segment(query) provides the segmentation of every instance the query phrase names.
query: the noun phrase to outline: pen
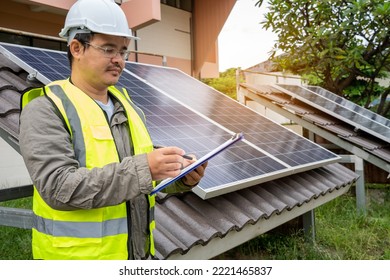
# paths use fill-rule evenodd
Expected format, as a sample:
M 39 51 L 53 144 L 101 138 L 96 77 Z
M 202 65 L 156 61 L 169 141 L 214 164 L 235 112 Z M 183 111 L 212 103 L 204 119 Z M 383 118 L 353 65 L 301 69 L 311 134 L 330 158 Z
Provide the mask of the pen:
M 193 160 L 193 157 L 192 157 L 188 155 L 182 155 L 182 157 L 188 160 Z M 154 146 L 155 149 L 163 148 L 165 146 L 155 145 Z
M 193 158 L 191 156 L 187 155 L 182 155 L 182 157 L 188 160 L 193 160 Z

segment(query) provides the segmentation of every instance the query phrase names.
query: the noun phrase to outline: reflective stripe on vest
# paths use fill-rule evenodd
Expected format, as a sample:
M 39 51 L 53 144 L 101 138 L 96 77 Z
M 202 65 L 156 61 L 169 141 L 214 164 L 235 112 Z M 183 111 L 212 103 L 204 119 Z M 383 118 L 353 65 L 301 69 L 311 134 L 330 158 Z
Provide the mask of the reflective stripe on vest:
M 60 259 L 73 258 L 88 259 L 90 253 L 105 259 L 127 259 L 127 218 L 125 202 L 120 205 L 87 210 L 60 211 L 50 208 L 43 200 L 34 187 L 34 202 L 33 209 L 36 216 L 35 225 L 33 229 L 33 246 L 34 258 L 51 259 Z M 109 125 L 103 112 L 93 100 L 75 87 L 68 80 L 53 82 L 45 88 L 47 96 L 53 101 L 62 115 L 67 125 L 71 135 L 76 157 L 81 166 L 88 168 L 101 167 L 109 163 L 119 161 L 114 141 L 112 137 Z M 114 87 L 109 87 L 110 91 L 124 107 L 128 120 L 135 154 L 146 153 L 153 149 L 151 140 L 144 123 L 143 114 L 139 115 L 139 109 L 122 93 Z M 154 244 L 152 232 L 155 226 L 154 217 L 154 207 L 155 203 L 154 196 L 149 196 L 149 207 L 150 253 L 154 255 Z M 34 98 L 44 94 L 43 90 L 38 91 L 35 89 L 22 96 L 22 107 Z M 55 250 L 45 249 L 56 246 Z M 95 247 L 104 243 L 105 246 Z
M 73 133 L 76 132 L 81 132 L 82 129 L 79 117 L 76 109 L 73 104 L 66 95 L 60 86 L 53 85 L 49 87 L 52 93 L 53 93 L 62 101 L 63 107 L 65 110 L 65 115 L 68 121 L 67 123 L 70 131 L 71 131 L 72 141 L 74 149 L 76 159 L 77 159 L 81 167 L 86 167 L 86 160 L 85 145 L 84 140 L 83 133 Z M 63 112 L 61 112 L 63 115 L 64 116 Z
M 110 236 L 127 233 L 127 223 L 126 218 L 122 218 L 109 220 L 101 222 L 78 222 L 56 221 L 50 220 L 37 216 L 34 220 L 34 228 L 40 232 L 44 232 L 47 234 L 60 237 L 67 237 L 71 236 L 79 238 L 102 238 L 106 236 Z M 56 228 L 56 232 L 54 233 L 54 228 Z

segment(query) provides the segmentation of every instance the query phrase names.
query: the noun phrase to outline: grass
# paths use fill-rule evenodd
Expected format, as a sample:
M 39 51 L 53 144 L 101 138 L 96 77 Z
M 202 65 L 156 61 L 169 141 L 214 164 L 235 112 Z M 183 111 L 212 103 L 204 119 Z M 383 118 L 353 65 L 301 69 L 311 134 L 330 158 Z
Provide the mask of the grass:
M 4 226 L 0 226 L 0 260 L 28 260 L 32 259 L 31 244 L 31 230 L 27 229 L 22 229 L 11 227 Z M 28 209 L 32 209 L 32 197 L 28 198 L 25 198 L 3 202 L 0 203 L 0 207 L 7 207 Z
M 316 209 L 316 243 L 306 242 L 302 232 L 298 230 L 289 233 L 277 231 L 264 234 L 253 240 L 231 250 L 214 259 L 243 259 L 304 260 L 390 260 L 390 188 L 381 186 L 381 188 L 369 189 L 367 208 L 367 215 L 361 215 L 356 210 L 356 200 L 352 192 L 339 197 Z M 31 230 L 0 226 L 0 259 L 31 259 Z M 0 203 L 0 206 L 27 208 L 31 208 L 31 198 L 17 200 Z

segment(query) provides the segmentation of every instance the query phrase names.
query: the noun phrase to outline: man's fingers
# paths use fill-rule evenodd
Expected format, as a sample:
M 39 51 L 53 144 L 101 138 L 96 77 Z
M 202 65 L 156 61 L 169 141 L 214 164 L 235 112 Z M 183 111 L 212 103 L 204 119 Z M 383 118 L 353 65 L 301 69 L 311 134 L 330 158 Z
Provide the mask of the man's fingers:
M 183 183 L 189 186 L 193 186 L 197 185 L 204 175 L 205 171 L 205 169 L 207 166 L 208 162 L 206 162 L 204 163 L 191 172 L 187 174 L 186 175 L 183 179 Z
M 183 155 L 185 154 L 184 150 L 177 147 L 166 147 L 162 148 L 156 149 L 155 150 L 147 154 L 147 157 L 151 174 L 153 180 L 160 180 L 179 175 L 181 169 L 182 169 L 184 161 Z
M 181 156 L 185 154 L 184 150 L 181 149 L 177 147 L 165 147 L 160 149 L 156 150 L 159 151 L 163 152 L 162 153 L 162 154 L 167 155 L 179 155 Z

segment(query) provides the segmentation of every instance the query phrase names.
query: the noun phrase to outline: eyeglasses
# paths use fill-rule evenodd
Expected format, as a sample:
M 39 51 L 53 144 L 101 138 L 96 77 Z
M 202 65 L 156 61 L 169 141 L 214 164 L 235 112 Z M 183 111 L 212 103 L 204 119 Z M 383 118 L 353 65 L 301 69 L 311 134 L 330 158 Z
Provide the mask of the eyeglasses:
M 84 44 L 86 44 L 93 47 L 94 48 L 101 51 L 102 52 L 104 57 L 108 58 L 112 58 L 111 59 L 115 57 L 119 54 L 120 56 L 123 60 L 127 60 L 130 53 L 130 51 L 124 50 L 119 50 L 119 52 L 116 48 L 108 47 L 101 47 L 87 42 Z

